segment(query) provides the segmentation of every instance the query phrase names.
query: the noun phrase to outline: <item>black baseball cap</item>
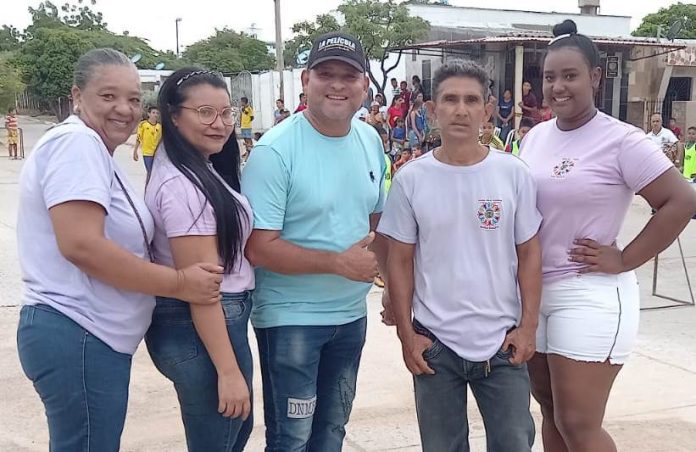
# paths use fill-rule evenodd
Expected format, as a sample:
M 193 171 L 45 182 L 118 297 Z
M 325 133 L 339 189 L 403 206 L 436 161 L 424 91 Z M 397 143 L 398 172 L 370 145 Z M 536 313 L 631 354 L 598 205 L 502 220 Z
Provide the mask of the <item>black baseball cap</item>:
M 311 69 L 317 65 L 326 61 L 337 60 L 347 63 L 364 73 L 366 70 L 366 59 L 363 48 L 359 40 L 349 34 L 340 32 L 331 32 L 319 36 L 314 42 L 308 58 L 307 69 Z

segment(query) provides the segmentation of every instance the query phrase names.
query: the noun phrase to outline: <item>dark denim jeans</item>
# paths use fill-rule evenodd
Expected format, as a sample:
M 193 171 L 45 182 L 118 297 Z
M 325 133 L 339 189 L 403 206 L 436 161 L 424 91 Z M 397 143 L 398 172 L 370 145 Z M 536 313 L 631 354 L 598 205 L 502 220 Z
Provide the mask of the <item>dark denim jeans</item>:
M 118 451 L 126 414 L 132 355 L 117 352 L 60 312 L 46 305 L 22 306 L 17 336 L 17 342 L 20 361 L 25 374 L 32 382 L 44 405 L 49 427 L 49 447 L 51 452 L 97 451 L 102 452 Z
M 262 371 L 266 434 L 266 452 L 336 452 L 341 451 L 356 389 L 356 379 L 366 333 L 366 317 L 347 324 L 336 326 L 290 326 L 256 329 Z
M 216 369 L 202 341 L 196 332 L 187 303 L 175 299 L 158 297 L 151 325 L 145 338 L 149 353 L 157 369 L 173 383 L 179 399 L 189 452 L 238 452 L 244 449 L 253 427 L 252 414 L 244 422 L 239 418 L 227 418 L 218 413 L 218 381 Z M 237 293 L 223 293 L 222 305 L 227 325 L 228 334 L 236 357 L 237 363 L 245 378 L 251 395 L 253 364 L 247 334 L 248 319 L 251 309 L 250 292 Z
M 506 352 L 500 351 L 488 361 L 472 362 L 461 358 L 441 342 L 429 331 L 414 321 L 415 330 L 433 340 L 433 345 L 424 352 L 424 357 L 436 374 L 415 376 L 414 380 L 417 412 L 423 452 L 468 452 L 467 385 L 470 385 L 483 419 L 486 435 L 488 452 L 530 452 L 534 441 L 535 431 L 530 409 L 530 385 L 526 364 L 517 367 L 509 362 L 511 351 Z
M 143 156 L 143 160 L 146 170 L 148 177 L 152 171 L 153 164 L 154 160 L 154 156 Z

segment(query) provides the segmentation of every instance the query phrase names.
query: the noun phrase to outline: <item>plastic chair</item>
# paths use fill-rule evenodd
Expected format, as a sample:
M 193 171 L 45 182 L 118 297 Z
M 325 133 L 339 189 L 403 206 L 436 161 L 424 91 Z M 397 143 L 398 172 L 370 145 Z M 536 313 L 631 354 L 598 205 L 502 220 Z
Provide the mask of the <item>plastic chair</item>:
M 508 146 L 510 146 L 516 135 L 516 131 L 517 130 L 513 129 L 507 134 L 507 136 L 505 140 L 505 148 L 506 150 Z

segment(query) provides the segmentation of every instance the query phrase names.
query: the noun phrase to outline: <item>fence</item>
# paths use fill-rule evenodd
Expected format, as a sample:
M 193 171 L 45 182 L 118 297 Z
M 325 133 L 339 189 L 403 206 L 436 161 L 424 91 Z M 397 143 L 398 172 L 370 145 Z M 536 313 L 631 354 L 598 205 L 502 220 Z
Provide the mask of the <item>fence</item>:
M 51 102 L 44 100 L 32 95 L 27 92 L 24 92 L 17 96 L 15 100 L 17 109 L 20 114 L 32 115 L 36 115 L 44 113 L 49 113 L 55 115 L 59 122 L 62 121 L 72 114 L 72 99 L 67 96 L 59 97 L 55 102 Z

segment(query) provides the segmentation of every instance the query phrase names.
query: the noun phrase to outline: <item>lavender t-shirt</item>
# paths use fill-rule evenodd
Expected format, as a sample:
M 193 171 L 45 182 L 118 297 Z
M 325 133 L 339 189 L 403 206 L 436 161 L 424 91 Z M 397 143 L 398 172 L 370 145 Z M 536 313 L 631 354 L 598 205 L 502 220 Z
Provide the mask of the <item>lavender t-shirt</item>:
M 165 149 L 161 147 L 156 154 L 152 172 L 146 189 L 145 202 L 155 220 L 155 231 L 153 243 L 153 249 L 156 263 L 174 267 L 169 241 L 170 238 L 186 236 L 205 236 L 218 234 L 214 210 L 201 191 L 173 165 L 167 156 Z M 241 253 L 232 272 L 224 275 L 221 287 L 221 292 L 237 293 L 253 289 L 255 285 L 254 273 L 251 264 Z M 226 185 L 235 198 L 240 201 L 246 215 L 241 214 L 242 234 L 242 251 L 250 235 L 253 219 L 251 208 L 246 198 Z M 211 164 L 210 171 L 214 171 Z
M 19 184 L 20 199 L 17 226 L 19 257 L 25 288 L 23 305 L 45 304 L 62 313 L 117 352 L 133 354 L 150 324 L 155 302 L 153 296 L 118 289 L 90 276 L 65 258 L 58 248 L 49 209 L 60 204 L 72 201 L 87 201 L 100 205 L 106 214 L 104 221 L 104 236 L 135 256 L 147 260 L 146 242 L 138 219 L 115 176 L 117 173 L 137 210 L 149 240 L 153 233 L 153 221 L 146 207 L 109 153 L 99 135 L 74 115 L 50 130 L 38 142 L 23 167 Z
M 538 124 L 527 134 L 522 142 L 520 157 L 528 163 L 538 188 L 538 207 L 544 219 L 540 231 L 540 239 L 542 247 L 542 269 L 545 282 L 550 282 L 577 273 L 585 264 L 568 261 L 568 253 L 575 239 L 590 238 L 604 245 L 610 245 L 616 241 L 633 196 L 673 166 L 657 146 L 641 130 L 598 111 L 594 118 L 582 127 L 571 131 L 563 131 L 558 128 L 554 119 Z

